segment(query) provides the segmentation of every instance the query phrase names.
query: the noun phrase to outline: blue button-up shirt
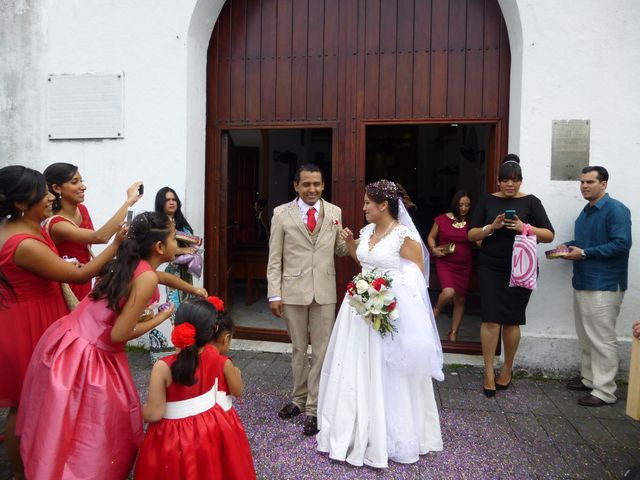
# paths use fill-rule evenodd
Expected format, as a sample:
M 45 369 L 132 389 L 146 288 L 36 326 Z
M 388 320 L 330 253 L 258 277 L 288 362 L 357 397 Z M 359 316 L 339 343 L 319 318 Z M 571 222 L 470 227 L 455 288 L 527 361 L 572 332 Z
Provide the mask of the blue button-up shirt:
M 623 291 L 627 290 L 629 251 L 632 243 L 630 210 L 623 204 L 606 194 L 594 205 L 586 205 L 575 222 L 575 240 L 565 243 L 582 248 L 586 255 L 586 259 L 573 262 L 573 288 L 577 290 Z

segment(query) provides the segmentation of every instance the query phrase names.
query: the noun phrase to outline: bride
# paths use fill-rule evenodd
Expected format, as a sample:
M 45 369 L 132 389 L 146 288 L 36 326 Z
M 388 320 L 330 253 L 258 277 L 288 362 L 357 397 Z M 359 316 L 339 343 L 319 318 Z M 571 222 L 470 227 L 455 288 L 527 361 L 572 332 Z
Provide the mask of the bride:
M 443 449 L 439 418 L 431 379 L 443 380 L 442 365 L 442 351 L 427 291 L 429 262 L 426 249 L 404 205 L 411 205 L 402 187 L 386 179 L 367 185 L 363 209 L 368 223 L 360 232 L 360 239 L 355 242 L 352 232 L 345 228 L 342 233 L 353 258 L 361 264 L 363 271 L 377 270 L 388 273 L 393 279 L 391 288 L 396 299 L 399 316 L 393 323 L 398 332 L 382 337 L 371 325 L 370 321 L 357 313 L 345 298 L 338 314 L 321 372 L 318 408 L 319 433 L 317 439 L 319 451 L 328 453 L 330 458 L 359 466 L 365 465 L 386 469 L 389 460 L 401 463 L 414 463 L 422 454 Z

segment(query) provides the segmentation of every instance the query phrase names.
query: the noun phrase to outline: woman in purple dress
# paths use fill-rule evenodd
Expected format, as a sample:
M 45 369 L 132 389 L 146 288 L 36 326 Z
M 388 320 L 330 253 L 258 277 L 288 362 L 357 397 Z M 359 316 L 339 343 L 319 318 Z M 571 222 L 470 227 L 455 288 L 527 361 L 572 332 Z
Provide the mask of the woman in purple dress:
M 448 341 L 455 342 L 463 316 L 467 292 L 472 269 L 472 259 L 471 244 L 467 238 L 468 230 L 468 220 L 471 204 L 469 195 L 464 191 L 458 191 L 453 197 L 451 205 L 451 211 L 437 216 L 428 236 L 427 242 L 432 256 L 436 258 L 436 268 L 441 287 L 441 292 L 434 310 L 434 316 L 438 315 L 446 305 L 453 301 L 453 309 L 452 322 L 448 337 Z

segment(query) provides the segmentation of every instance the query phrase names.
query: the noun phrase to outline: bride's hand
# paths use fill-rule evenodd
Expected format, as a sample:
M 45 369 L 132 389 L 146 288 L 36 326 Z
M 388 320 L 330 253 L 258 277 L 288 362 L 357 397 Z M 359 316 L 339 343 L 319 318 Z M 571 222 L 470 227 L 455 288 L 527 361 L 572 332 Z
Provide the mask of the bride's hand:
M 343 228 L 341 232 L 340 233 L 342 239 L 347 243 L 355 242 L 354 235 L 353 237 L 353 232 L 348 228 Z

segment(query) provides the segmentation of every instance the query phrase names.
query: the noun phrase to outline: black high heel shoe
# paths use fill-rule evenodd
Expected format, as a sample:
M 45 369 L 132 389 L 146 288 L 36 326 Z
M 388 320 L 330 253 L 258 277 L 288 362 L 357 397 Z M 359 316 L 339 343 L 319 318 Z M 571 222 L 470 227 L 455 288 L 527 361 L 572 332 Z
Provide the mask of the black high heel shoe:
M 496 382 L 496 390 L 498 390 L 502 391 L 508 389 L 512 382 L 512 380 L 513 376 L 511 375 L 509 382 L 506 384 L 501 384 Z
M 484 395 L 488 398 L 494 397 L 496 393 L 496 388 L 493 389 L 485 388 L 483 383 L 483 391 Z M 495 382 L 495 371 L 494 373 L 494 384 Z
M 488 389 L 483 387 L 483 391 L 484 395 L 488 398 L 491 398 L 495 396 L 496 394 L 496 389 Z

